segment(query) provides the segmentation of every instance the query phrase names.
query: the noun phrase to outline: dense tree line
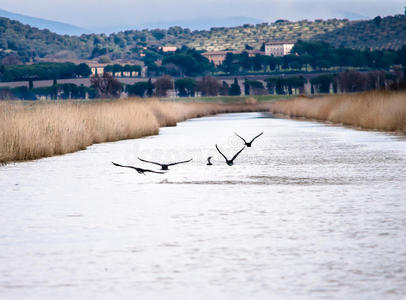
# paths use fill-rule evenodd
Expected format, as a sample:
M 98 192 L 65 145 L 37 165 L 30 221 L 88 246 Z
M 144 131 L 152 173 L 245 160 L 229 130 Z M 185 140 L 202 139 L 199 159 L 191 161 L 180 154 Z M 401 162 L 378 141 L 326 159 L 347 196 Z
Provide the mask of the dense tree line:
M 16 99 L 27 100 L 35 100 L 43 98 L 51 100 L 76 99 L 84 99 L 86 98 L 93 99 L 99 96 L 99 95 L 96 89 L 83 86 L 84 85 L 78 86 L 74 84 L 57 84 L 49 87 L 31 88 L 25 86 L 13 88 L 4 87 L 0 89 L 0 99 L 5 100 L 9 99 L 10 100 Z
M 40 80 L 63 79 L 68 78 L 83 77 L 87 77 L 91 74 L 91 70 L 87 64 L 82 64 L 76 65 L 72 63 L 37 63 L 39 64 L 25 65 L 0 65 L 0 75 L 1 81 L 7 82 L 10 81 L 22 81 L 30 79 Z
M 393 90 L 405 88 L 406 76 L 399 71 L 395 73 L 386 73 L 382 71 L 359 72 L 355 71 L 346 71 L 335 74 L 326 74 L 315 77 L 310 80 L 312 94 L 323 93 L 335 93 L 339 92 L 344 93 L 359 92 L 371 90 L 379 90 L 388 89 Z
M 217 69 L 228 74 L 237 75 L 244 74 L 248 72 L 296 71 L 300 72 L 313 70 L 317 71 L 330 70 L 337 68 L 346 68 L 350 67 L 364 69 L 370 69 L 387 70 L 394 65 L 401 65 L 406 68 L 406 45 L 397 51 L 393 50 L 376 50 L 372 51 L 368 50 L 361 51 L 361 50 L 340 47 L 335 48 L 324 42 L 310 42 L 298 41 L 295 45 L 290 54 L 281 57 L 267 56 L 258 54 L 251 58 L 246 51 L 240 54 L 227 53 L 225 60 Z
M 188 76 L 200 76 L 215 71 L 214 65 L 210 63 L 208 59 L 201 54 L 201 51 L 197 51 L 184 46 L 174 52 L 164 53 L 156 49 L 153 52 L 151 48 L 146 54 L 145 58 L 143 58 L 144 62 L 148 69 L 148 76 L 154 76 L 167 75 L 179 77 Z M 159 62 L 159 65 L 156 63 Z
M 294 62 L 304 65 L 309 65 L 314 69 L 318 69 L 319 70 L 334 67 L 354 67 L 378 69 L 387 69 L 391 66 L 396 64 L 406 66 L 406 45 L 397 51 L 393 50 L 378 50 L 370 51 L 369 49 L 365 50 L 360 50 L 342 47 L 336 48 L 325 42 L 310 42 L 298 41 L 295 45 L 292 51 L 298 58 L 295 58 L 291 55 L 287 57 L 287 65 L 290 66 Z
M 124 91 L 130 96 L 145 97 L 168 97 L 168 90 L 176 91 L 176 95 L 180 97 L 193 97 L 198 94 L 202 96 L 238 96 L 242 94 L 247 95 L 263 95 L 267 94 L 276 95 L 320 94 L 358 92 L 379 89 L 388 89 L 393 90 L 406 89 L 406 75 L 400 68 L 396 73 L 390 73 L 379 71 L 364 72 L 348 71 L 332 74 L 321 74 L 308 80 L 301 76 L 271 76 L 262 81 L 247 79 L 239 83 L 236 77 L 231 85 L 224 81 L 221 82 L 212 76 L 205 76 L 198 80 L 194 78 L 181 78 L 173 80 L 170 76 L 166 75 L 156 79 L 153 83 L 152 79 L 142 82 L 138 82 L 131 85 L 122 84 L 108 73 L 91 78 L 91 87 L 77 86 L 73 84 L 55 84 L 50 87 L 40 88 L 20 87 L 12 89 L 8 88 L 0 88 L 0 99 L 18 99 L 35 100 L 43 97 L 49 99 L 75 99 L 109 97 L 120 97 Z M 310 90 L 306 90 L 307 83 Z
M 287 94 L 291 95 L 294 94 L 304 93 L 304 88 L 307 81 L 303 76 L 295 76 L 291 77 L 270 77 L 265 80 L 267 89 L 269 94 L 277 94 L 282 95 Z

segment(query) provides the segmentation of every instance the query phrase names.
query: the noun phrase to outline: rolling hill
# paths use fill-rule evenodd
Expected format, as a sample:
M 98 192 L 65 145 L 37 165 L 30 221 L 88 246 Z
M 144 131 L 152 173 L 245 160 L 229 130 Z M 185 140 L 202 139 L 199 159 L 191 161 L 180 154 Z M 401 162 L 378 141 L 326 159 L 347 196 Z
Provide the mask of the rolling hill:
M 64 34 L 71 35 L 79 35 L 90 32 L 86 29 L 72 25 L 60 22 L 52 21 L 44 19 L 14 13 L 4 10 L 0 9 L 0 17 L 2 17 L 21 22 L 23 24 L 38 28 L 39 29 L 47 29 L 53 32 L 64 35 Z
M 271 40 L 275 41 L 288 40 L 326 41 L 337 47 L 342 46 L 359 49 L 398 49 L 406 44 L 406 15 L 396 15 L 377 20 L 355 21 L 333 19 L 329 20 L 304 21 L 294 22 L 279 20 L 270 24 L 266 23 L 233 27 L 221 27 L 208 30 L 195 30 L 185 29 L 178 26 L 167 29 L 141 30 L 129 30 L 108 35 L 104 34 L 89 34 L 78 36 L 64 36 L 53 33 L 48 30 L 42 30 L 5 18 L 0 18 L 0 58 L 11 53 L 17 54 L 25 61 L 39 57 L 47 57 L 92 58 L 103 55 L 107 55 L 114 59 L 122 58 L 129 59 L 138 59 L 146 47 L 155 47 L 171 45 L 180 46 L 185 45 L 191 48 L 208 51 L 217 50 L 243 50 L 247 44 L 254 48 L 259 49 L 264 42 Z

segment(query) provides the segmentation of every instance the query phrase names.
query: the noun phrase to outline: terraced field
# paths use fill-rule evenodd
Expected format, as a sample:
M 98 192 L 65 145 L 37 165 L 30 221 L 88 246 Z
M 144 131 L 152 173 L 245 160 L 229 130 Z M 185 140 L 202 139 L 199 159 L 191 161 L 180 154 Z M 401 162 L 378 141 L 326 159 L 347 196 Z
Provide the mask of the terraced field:
M 322 35 L 329 32 L 333 32 L 346 27 L 351 23 L 347 20 L 337 20 L 319 21 L 313 22 L 305 20 L 298 22 L 281 22 L 269 24 L 265 23 L 256 25 L 245 25 L 241 27 L 225 28 L 217 28 L 213 29 L 208 32 L 196 33 L 193 41 L 187 44 L 189 47 L 201 50 L 213 51 L 229 49 L 238 50 L 243 50 L 247 44 L 254 48 L 259 49 L 263 43 L 269 40 L 290 40 L 295 41 L 299 39 L 305 40 L 309 40 L 316 36 Z

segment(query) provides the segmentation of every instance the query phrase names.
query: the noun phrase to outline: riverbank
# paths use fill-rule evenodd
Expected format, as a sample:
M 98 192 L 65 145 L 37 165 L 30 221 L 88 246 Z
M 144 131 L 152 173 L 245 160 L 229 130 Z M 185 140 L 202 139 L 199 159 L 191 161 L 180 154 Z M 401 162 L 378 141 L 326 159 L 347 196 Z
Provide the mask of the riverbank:
M 301 117 L 318 120 L 359 127 L 366 129 L 389 131 L 401 131 L 406 134 L 406 92 L 392 92 L 375 91 L 355 94 L 347 94 L 319 97 L 314 98 L 300 97 L 294 99 L 274 102 L 271 105 L 271 112 L 286 115 L 292 117 Z
M 241 103 L 227 104 L 205 103 L 165 102 L 154 99 L 144 100 L 133 99 L 111 101 L 89 101 L 37 102 L 33 103 L 21 102 L 0 102 L 0 163 L 30 160 L 69 153 L 85 149 L 92 144 L 138 138 L 158 134 L 160 127 L 175 126 L 179 122 L 192 118 L 206 116 L 221 113 L 240 112 L 269 111 L 270 106 L 266 103 L 245 104 Z

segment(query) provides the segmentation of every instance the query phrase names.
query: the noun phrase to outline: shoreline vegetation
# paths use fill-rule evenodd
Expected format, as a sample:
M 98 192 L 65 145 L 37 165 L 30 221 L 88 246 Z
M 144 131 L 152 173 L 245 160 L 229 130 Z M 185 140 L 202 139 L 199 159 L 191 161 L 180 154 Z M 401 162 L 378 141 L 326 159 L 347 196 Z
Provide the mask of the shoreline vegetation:
M 345 125 L 359 127 L 363 129 L 387 131 L 398 131 L 406 134 L 406 92 L 370 91 L 371 92 L 314 97 L 298 97 L 293 99 L 281 101 L 276 101 L 271 104 L 271 112 L 275 114 L 280 114 L 295 118 L 302 118 L 311 119 Z
M 289 97 L 255 98 L 240 97 L 208 98 L 198 102 L 158 100 L 158 98 L 145 100 L 138 98 L 115 100 L 85 101 L 12 101 L 0 102 L 0 164 L 31 160 L 70 153 L 85 149 L 93 144 L 145 137 L 158 134 L 160 127 L 176 126 L 179 121 L 221 113 L 270 111 L 275 114 L 324 121 L 367 129 L 387 131 L 399 131 L 406 134 L 406 92 L 373 91 L 361 93 L 308 97 L 303 96 L 291 99 Z
M 80 101 L 24 102 L 20 101 L 0 102 L 0 163 L 32 160 L 47 157 L 64 154 L 86 149 L 88 146 L 99 143 L 139 138 L 158 134 L 160 127 L 175 126 L 179 122 L 189 119 L 223 113 L 269 111 L 271 103 L 259 102 L 253 98 L 247 98 L 245 102 L 222 104 L 218 103 L 184 102 L 160 101 L 156 99 L 143 100 L 136 98 L 108 101 Z

